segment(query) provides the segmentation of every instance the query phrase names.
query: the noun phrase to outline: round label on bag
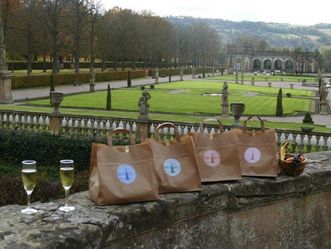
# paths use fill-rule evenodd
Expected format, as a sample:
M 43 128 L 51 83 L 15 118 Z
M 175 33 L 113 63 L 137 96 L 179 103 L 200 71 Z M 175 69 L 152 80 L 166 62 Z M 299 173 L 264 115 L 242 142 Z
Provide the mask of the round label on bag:
M 163 164 L 164 170 L 168 175 L 173 176 L 177 176 L 181 171 L 181 165 L 179 161 L 175 159 L 166 159 Z
M 261 153 L 260 150 L 254 147 L 251 147 L 247 148 L 244 154 L 244 156 L 245 160 L 249 163 L 255 163 L 259 161 L 261 157 Z
M 205 151 L 205 152 L 203 156 L 204 162 L 209 166 L 214 167 L 219 165 L 220 163 L 220 155 L 217 151 L 213 150 L 209 150 Z
M 120 181 L 121 182 L 125 184 L 130 184 L 134 182 L 136 178 L 136 172 L 134 168 L 130 165 L 126 164 L 121 164 L 117 169 L 117 177 Z

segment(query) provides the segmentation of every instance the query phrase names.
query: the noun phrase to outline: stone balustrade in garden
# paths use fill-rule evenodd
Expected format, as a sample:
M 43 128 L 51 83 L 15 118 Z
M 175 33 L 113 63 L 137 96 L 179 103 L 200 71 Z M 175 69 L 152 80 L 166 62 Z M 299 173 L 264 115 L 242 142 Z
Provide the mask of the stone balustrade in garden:
M 153 133 L 158 125 L 168 121 L 156 120 L 150 120 L 142 122 L 138 119 L 105 117 L 94 116 L 61 114 L 56 116 L 60 121 L 59 133 L 71 135 L 88 135 L 104 137 L 108 135 L 110 130 L 120 127 L 124 127 L 140 136 L 138 126 L 141 125 L 147 125 L 147 130 L 149 134 Z M 10 129 L 36 131 L 49 131 L 49 121 L 50 113 L 41 113 L 20 111 L 0 110 L 0 124 L 2 129 Z M 329 150 L 331 143 L 330 139 L 331 133 L 315 132 L 307 132 L 291 130 L 277 129 L 276 130 L 278 144 L 287 139 L 292 139 L 296 141 L 305 152 L 316 151 L 324 151 Z M 199 123 L 172 122 L 178 127 L 181 135 L 190 132 L 197 132 L 199 128 Z M 216 125 L 207 124 L 205 127 L 205 132 L 210 133 L 217 132 L 218 130 Z M 172 134 L 172 130 L 167 129 L 162 132 L 165 134 Z M 224 129 L 231 129 L 231 126 L 226 126 L 225 124 Z

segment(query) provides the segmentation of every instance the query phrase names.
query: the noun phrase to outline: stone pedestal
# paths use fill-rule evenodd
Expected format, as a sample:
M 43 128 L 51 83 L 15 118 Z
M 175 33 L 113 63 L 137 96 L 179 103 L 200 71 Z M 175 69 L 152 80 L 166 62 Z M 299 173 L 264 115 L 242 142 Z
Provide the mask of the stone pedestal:
M 330 107 L 327 101 L 321 101 L 320 106 L 320 114 L 322 114 L 326 115 L 331 113 Z
M 61 123 L 61 116 L 57 115 L 52 115 L 50 116 L 49 117 L 49 129 L 50 133 L 57 135 L 60 133 Z
M 0 71 L 0 104 L 4 104 L 13 102 L 13 100 L 11 90 L 11 82 L 10 75 L 7 70 L 6 72 L 4 69 L 4 71 Z
M 180 70 L 180 81 L 183 81 L 184 80 L 183 77 L 184 72 L 182 71 L 184 71 L 182 67 Z
M 268 82 L 268 87 L 271 88 L 272 87 L 272 83 L 270 82 Z
M 89 84 L 90 88 L 90 92 L 94 92 L 95 90 L 95 83 L 91 83 Z
M 192 79 L 195 79 L 195 68 L 193 66 L 192 71 Z
M 149 138 L 149 126 L 148 121 L 142 121 L 144 120 L 138 122 L 140 123 L 137 123 L 137 138 L 141 140 L 141 141 L 145 139 Z
M 228 117 L 229 115 L 229 105 L 230 104 L 226 103 L 221 105 L 222 109 L 222 113 L 221 116 Z
M 159 82 L 159 70 L 160 69 L 156 68 L 155 73 L 155 84 L 158 84 Z
M 294 89 L 294 84 L 292 82 L 290 85 L 290 89 Z

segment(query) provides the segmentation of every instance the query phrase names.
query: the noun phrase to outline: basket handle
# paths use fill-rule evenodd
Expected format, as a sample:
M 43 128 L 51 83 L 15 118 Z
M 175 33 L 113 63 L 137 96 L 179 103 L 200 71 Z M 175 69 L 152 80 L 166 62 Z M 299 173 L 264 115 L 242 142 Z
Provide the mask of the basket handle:
M 216 121 L 218 123 L 219 127 L 219 133 L 223 133 L 224 132 L 224 128 L 222 122 L 218 119 L 212 118 L 208 118 L 204 120 L 199 124 L 199 129 L 200 133 L 203 133 L 204 127 L 205 122 L 212 121 Z
M 247 129 L 247 123 L 251 118 L 256 117 L 257 117 L 260 122 L 261 131 L 263 132 L 265 131 L 265 127 L 264 120 L 259 117 L 261 116 L 255 115 L 251 115 L 244 121 L 243 128 L 244 133 Z
M 170 122 L 167 122 L 163 123 L 157 126 L 156 130 L 155 131 L 155 140 L 158 141 L 160 140 L 160 137 L 159 130 L 165 128 L 174 128 L 176 141 L 180 141 L 180 137 L 178 127 L 172 123 Z
M 298 154 L 302 154 L 300 152 L 298 143 L 294 140 L 286 140 L 282 142 L 280 146 L 280 158 L 282 161 L 285 157 L 286 151 L 287 150 L 289 145 L 291 144 L 295 144 L 296 146 L 296 151 L 294 151 Z
M 120 127 L 119 127 L 115 129 L 109 134 L 107 141 L 108 139 L 108 144 L 109 146 L 113 146 L 113 140 L 112 135 L 114 134 L 119 135 L 117 134 L 129 135 L 130 140 L 130 144 L 133 145 L 135 144 L 135 138 L 133 134 L 128 130 L 124 128 Z

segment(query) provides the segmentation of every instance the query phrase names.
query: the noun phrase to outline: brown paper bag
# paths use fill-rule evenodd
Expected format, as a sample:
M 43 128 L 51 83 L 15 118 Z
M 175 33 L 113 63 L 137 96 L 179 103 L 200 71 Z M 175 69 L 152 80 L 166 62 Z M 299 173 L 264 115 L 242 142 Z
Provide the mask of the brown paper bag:
M 156 128 L 155 135 L 155 140 L 151 139 L 148 140 L 151 149 L 153 153 L 154 163 L 159 184 L 159 193 L 179 192 L 200 191 L 201 189 L 201 184 L 198 169 L 194 158 L 189 156 L 187 145 L 182 143 L 180 140 L 178 129 L 173 123 L 163 123 Z M 176 141 L 170 143 L 160 142 L 159 130 L 165 128 L 174 128 L 175 131 Z
M 109 137 L 109 145 L 93 144 L 92 147 L 90 167 L 89 188 L 89 195 L 92 200 L 101 205 L 136 202 L 154 200 L 158 200 L 158 185 L 154 170 L 153 159 L 151 151 L 147 143 L 143 143 L 136 145 L 131 145 L 124 148 L 120 146 L 113 147 L 111 137 Z M 126 130 L 120 128 L 115 130 L 113 133 L 121 133 L 125 132 L 131 134 Z
M 272 129 L 264 129 L 264 121 L 260 117 L 256 116 L 260 121 L 261 126 L 261 130 L 255 131 L 256 130 L 250 131 L 247 130 L 247 121 L 251 119 L 254 116 L 250 116 L 244 123 L 243 129 L 233 129 L 234 134 L 236 134 L 236 140 L 238 144 L 240 162 L 242 175 L 247 176 L 255 176 L 272 177 L 276 177 L 278 173 L 278 157 L 275 131 Z
M 238 152 L 235 135 L 230 131 L 224 133 L 222 122 L 221 124 L 219 120 L 213 119 L 208 119 L 203 122 L 215 120 L 220 124 L 219 128 L 220 132 L 213 134 L 203 134 L 204 128 L 203 123 L 200 124 L 200 133 L 195 133 L 191 134 L 193 138 L 193 144 L 194 154 L 196 158 L 202 182 L 213 182 L 220 181 L 237 180 L 242 178 L 241 175 L 240 162 L 238 156 L 237 157 Z

